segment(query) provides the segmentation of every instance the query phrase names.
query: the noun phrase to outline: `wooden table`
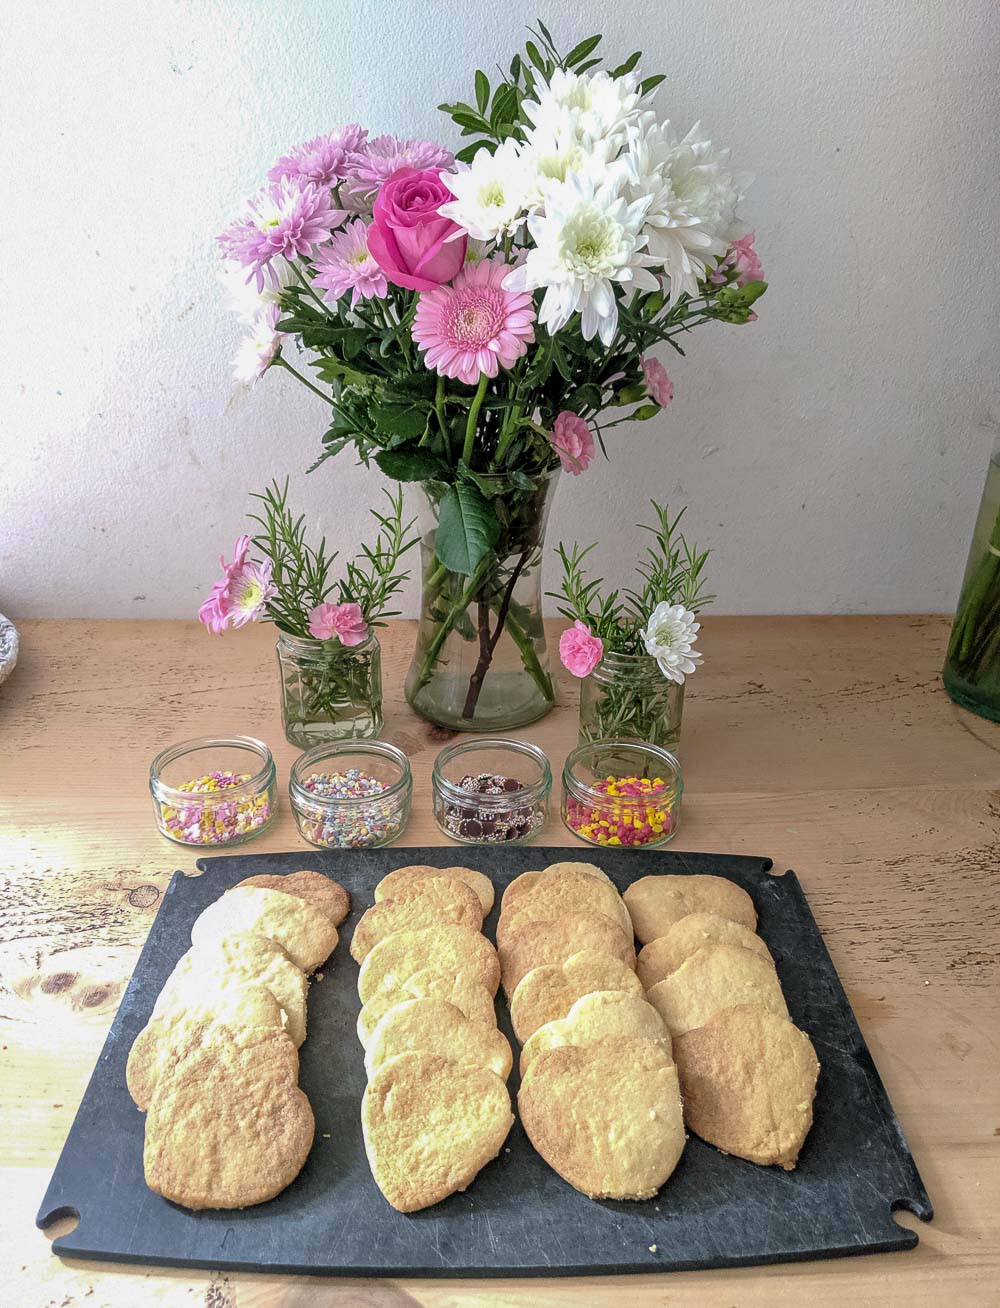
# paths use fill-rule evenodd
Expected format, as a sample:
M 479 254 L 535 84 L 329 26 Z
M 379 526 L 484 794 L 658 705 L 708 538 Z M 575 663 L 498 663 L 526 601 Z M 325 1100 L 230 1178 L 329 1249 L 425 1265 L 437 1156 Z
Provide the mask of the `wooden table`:
M 984 1304 L 1000 1295 L 1000 1002 L 1000 730 L 952 706 L 938 680 L 949 624 L 937 617 L 710 619 L 704 630 L 705 667 L 690 681 L 683 750 L 687 787 L 679 848 L 766 855 L 799 873 L 930 1192 L 937 1218 L 927 1227 L 905 1213 L 898 1220 L 920 1229 L 914 1252 L 723 1272 L 546 1281 L 343 1281 L 129 1268 L 58 1260 L 32 1219 L 172 870 L 192 867 L 195 855 L 162 840 L 155 831 L 146 782 L 149 761 L 163 744 L 199 734 L 243 731 L 270 742 L 283 787 L 295 752 L 281 737 L 271 631 L 263 628 L 212 639 L 193 622 L 29 622 L 22 624 L 21 664 L 0 693 L 0 1090 L 3 1107 L 0 1164 L 0 1303 L 5 1308 L 195 1305 L 217 1308 L 481 1306 L 740 1304 Z M 417 798 L 406 844 L 438 843 L 428 803 L 430 764 L 445 735 L 414 719 L 400 692 L 414 624 L 398 623 L 383 642 L 388 736 L 412 757 Z M 547 750 L 557 771 L 576 734 L 576 688 L 568 677 L 560 686 L 561 707 L 525 734 Z M 303 848 L 287 809 L 253 849 L 258 852 Z M 542 842 L 573 843 L 554 814 Z

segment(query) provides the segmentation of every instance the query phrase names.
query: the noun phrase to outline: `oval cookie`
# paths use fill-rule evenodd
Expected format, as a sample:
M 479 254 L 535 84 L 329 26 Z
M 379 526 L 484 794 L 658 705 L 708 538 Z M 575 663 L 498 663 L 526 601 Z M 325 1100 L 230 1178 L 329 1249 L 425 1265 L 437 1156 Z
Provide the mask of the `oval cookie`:
M 512 1054 L 507 1040 L 496 1027 L 469 1019 L 453 1004 L 437 999 L 413 999 L 399 1004 L 387 1011 L 374 1030 L 366 1050 L 365 1067 L 370 1079 L 387 1060 L 409 1051 L 438 1054 L 464 1066 L 481 1067 L 491 1071 L 506 1081 L 512 1066 Z
M 616 888 L 609 883 L 579 871 L 564 871 L 555 873 L 527 873 L 519 877 L 516 893 L 511 894 L 514 884 L 505 893 L 496 932 L 497 943 L 500 948 L 516 934 L 527 921 L 550 921 L 570 913 L 585 912 L 601 913 L 617 922 L 627 934 L 632 930 L 630 917 Z
M 737 922 L 752 931 L 756 929 L 757 919 L 752 899 L 743 889 L 727 878 L 705 874 L 679 875 L 647 875 L 636 881 L 624 892 L 623 899 L 632 920 L 636 936 L 643 945 L 664 935 L 676 921 L 694 912 L 710 912 Z
M 666 1054 L 670 1055 L 670 1038 L 662 1019 L 656 1009 L 643 998 L 620 991 L 589 993 L 575 1002 L 566 1017 L 553 1021 L 537 1030 L 524 1045 L 520 1057 L 520 1074 L 523 1078 L 534 1059 L 546 1050 L 569 1045 L 587 1045 L 612 1037 L 632 1037 L 660 1041 Z
M 538 1028 L 565 1016 L 577 999 L 592 992 L 618 990 L 643 998 L 643 988 L 636 974 L 627 963 L 611 955 L 585 950 L 571 956 L 563 963 L 546 965 L 532 969 L 519 982 L 510 1000 L 510 1015 L 515 1034 L 523 1045 Z
M 612 919 L 601 914 L 585 913 L 571 913 L 551 921 L 533 921 L 525 923 L 516 936 L 499 950 L 505 992 L 511 996 L 522 978 L 533 969 L 548 964 L 561 964 L 572 955 L 584 950 L 610 954 L 634 968 L 635 955 L 631 937 Z
M 442 876 L 460 880 L 471 888 L 477 895 L 481 903 L 483 918 L 491 911 L 494 901 L 494 892 L 493 885 L 488 876 L 476 870 L 460 866 L 438 868 L 427 865 L 413 865 L 398 869 L 386 875 L 377 885 L 374 894 L 375 901 L 396 897 L 399 884 L 408 884 L 413 880 L 428 876 Z
M 659 1042 L 623 1037 L 611 1037 L 597 1044 L 550 1049 L 536 1057 L 521 1085 L 518 1100 L 520 1118 L 535 1149 L 556 1172 L 578 1190 L 592 1198 L 636 1199 L 651 1198 L 671 1175 L 684 1149 L 685 1137 L 677 1070 Z
M 280 944 L 295 964 L 306 972 L 312 972 L 333 952 L 338 940 L 338 932 L 328 917 L 318 909 L 298 898 L 280 891 L 257 887 L 240 887 L 227 892 L 202 912 L 192 926 L 191 939 L 196 946 L 239 933 L 248 933 L 269 938 Z
M 640 950 L 637 958 L 636 971 L 646 991 L 681 966 L 683 962 L 700 948 L 709 943 L 733 944 L 746 948 L 770 961 L 770 953 L 760 937 L 740 924 L 712 913 L 694 913 L 686 916 L 674 923 L 664 935 L 652 941 Z
M 497 1025 L 494 998 L 482 984 L 464 973 L 438 972 L 431 968 L 424 968 L 397 984 L 389 984 L 379 989 L 362 1007 L 357 1024 L 358 1039 L 366 1049 L 371 1035 L 381 1018 L 391 1008 L 410 999 L 432 998 L 446 1001 L 456 1006 L 467 1018 L 493 1027 Z
M 474 891 L 457 879 L 441 877 L 426 877 L 398 887 L 396 897 L 378 901 L 364 913 L 355 928 L 350 947 L 351 956 L 360 964 L 380 941 L 399 931 L 442 925 L 461 925 L 478 931 L 482 924 L 481 903 Z
M 681 967 L 645 992 L 647 999 L 659 1012 L 673 1037 L 705 1025 L 720 1010 L 748 1003 L 760 1004 L 779 1017 L 788 1017 L 787 1008 L 773 962 L 741 947 L 721 944 L 708 944 L 688 958 Z
M 359 996 L 364 1005 L 384 985 L 401 984 L 418 971 L 429 967 L 439 972 L 464 973 L 484 986 L 494 996 L 499 984 L 500 968 L 496 952 L 491 944 L 477 931 L 462 926 L 439 926 L 399 932 L 383 940 L 374 947 L 361 966 L 358 981 Z
M 288 874 L 257 874 L 244 879 L 235 888 L 247 886 L 277 890 L 295 896 L 316 907 L 330 919 L 334 926 L 339 926 L 348 914 L 350 907 L 350 897 L 345 888 L 331 878 L 315 871 L 303 870 Z

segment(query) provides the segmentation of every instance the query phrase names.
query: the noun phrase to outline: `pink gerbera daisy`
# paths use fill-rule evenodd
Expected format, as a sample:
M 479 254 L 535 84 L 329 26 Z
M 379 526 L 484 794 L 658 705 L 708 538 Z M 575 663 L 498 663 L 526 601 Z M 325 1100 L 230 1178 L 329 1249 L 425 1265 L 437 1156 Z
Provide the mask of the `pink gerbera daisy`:
M 314 247 L 328 240 L 332 229 L 339 225 L 346 215 L 345 211 L 333 207 L 329 190 L 314 185 L 285 179 L 266 188 L 248 202 L 246 214 L 217 239 L 225 255 L 251 270 L 250 277 L 256 276 L 258 292 L 264 289 L 264 271 L 277 255 L 292 259 L 298 256 L 310 257 Z
M 375 191 L 394 173 L 403 168 L 411 168 L 419 170 L 450 168 L 454 162 L 454 155 L 444 147 L 432 141 L 420 139 L 401 139 L 391 135 L 384 135 L 366 141 L 348 160 L 348 168 L 353 180 L 349 188 L 353 195 L 367 195 Z
M 273 182 L 291 179 L 329 188 L 335 186 L 347 176 L 349 156 L 361 148 L 367 137 L 367 131 L 356 124 L 349 124 L 340 130 L 318 136 L 294 148 L 286 155 L 281 157 L 268 173 L 268 179 Z
M 324 298 L 331 301 L 339 299 L 348 289 L 352 289 L 352 308 L 362 298 L 384 298 L 387 293 L 387 280 L 384 272 L 368 250 L 368 226 L 362 219 L 356 219 L 334 235 L 329 243 L 322 248 L 314 264 L 317 273 L 313 284 L 329 292 Z
M 499 261 L 485 260 L 477 264 L 467 264 L 450 283 L 420 294 L 412 328 L 413 339 L 425 355 L 425 365 L 443 375 L 474 386 L 482 374 L 495 378 L 499 367 L 510 368 L 534 340 L 533 324 L 535 316 L 531 295 L 526 292 L 507 291 L 502 285 L 510 267 Z

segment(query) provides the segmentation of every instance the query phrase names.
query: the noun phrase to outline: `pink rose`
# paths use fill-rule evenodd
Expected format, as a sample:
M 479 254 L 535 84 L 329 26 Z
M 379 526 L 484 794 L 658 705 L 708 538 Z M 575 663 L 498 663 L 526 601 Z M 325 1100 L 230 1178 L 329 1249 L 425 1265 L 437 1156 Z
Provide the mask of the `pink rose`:
M 595 449 L 594 439 L 586 421 L 578 415 L 568 411 L 562 411 L 558 416 L 555 422 L 551 439 L 564 470 L 573 475 L 578 475 L 588 467 L 594 455 Z
M 674 396 L 674 388 L 662 364 L 655 358 L 651 356 L 642 359 L 641 366 L 649 393 L 654 402 L 662 407 L 666 407 L 672 400 Z
M 308 629 L 313 637 L 319 640 L 338 638 L 344 646 L 357 646 L 368 637 L 369 628 L 364 619 L 360 606 L 354 601 L 335 605 L 326 603 L 316 606 L 309 615 Z
M 463 266 L 468 238 L 454 221 L 439 214 L 440 206 L 455 199 L 437 171 L 403 168 L 394 173 L 382 186 L 374 203 L 372 223 L 368 232 L 368 249 L 391 282 L 405 288 L 426 292 L 451 280 Z
M 601 661 L 603 657 L 603 643 L 601 639 L 592 635 L 588 626 L 578 620 L 572 626 L 562 633 L 559 643 L 560 660 L 571 674 L 580 678 L 587 677 Z

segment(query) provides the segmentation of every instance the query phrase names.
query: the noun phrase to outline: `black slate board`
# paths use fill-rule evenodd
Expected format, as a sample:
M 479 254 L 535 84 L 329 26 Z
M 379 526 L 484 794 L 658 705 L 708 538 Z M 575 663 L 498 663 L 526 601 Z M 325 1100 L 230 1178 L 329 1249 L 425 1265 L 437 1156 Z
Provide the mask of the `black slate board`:
M 388 1206 L 370 1179 L 358 1111 L 365 1082 L 362 1052 L 355 1033 L 357 968 L 346 950 L 355 923 L 385 872 L 410 863 L 475 865 L 492 877 L 498 892 L 521 870 L 589 855 L 575 848 L 433 848 L 216 857 L 199 860 L 202 877 L 173 876 L 36 1218 L 39 1226 L 78 1212 L 78 1227 L 52 1243 L 58 1255 L 184 1266 L 341 1275 L 523 1276 L 645 1272 L 753 1264 L 912 1248 L 919 1237 L 891 1220 L 891 1210 L 903 1207 L 930 1221 L 932 1206 L 795 874 L 770 875 L 770 860 L 701 854 L 601 852 L 597 860 L 621 889 L 646 872 L 726 875 L 752 895 L 795 1022 L 811 1036 L 822 1064 L 813 1128 L 793 1173 L 724 1156 L 693 1136 L 673 1176 L 655 1201 L 591 1202 L 560 1179 L 536 1154 L 516 1121 L 504 1151 L 465 1192 L 421 1213 L 402 1216 Z M 142 1175 L 143 1118 L 127 1095 L 123 1076 L 127 1054 L 168 974 L 189 943 L 190 927 L 199 912 L 239 879 L 262 870 L 289 872 L 307 865 L 328 873 L 349 888 L 353 906 L 333 962 L 309 995 L 309 1037 L 301 1051 L 301 1082 L 317 1115 L 317 1141 L 302 1173 L 286 1191 L 268 1203 L 242 1211 L 187 1212 L 147 1190 Z M 497 1000 L 502 1030 L 513 1040 L 503 999 Z M 484 929 L 494 935 L 496 908 Z

